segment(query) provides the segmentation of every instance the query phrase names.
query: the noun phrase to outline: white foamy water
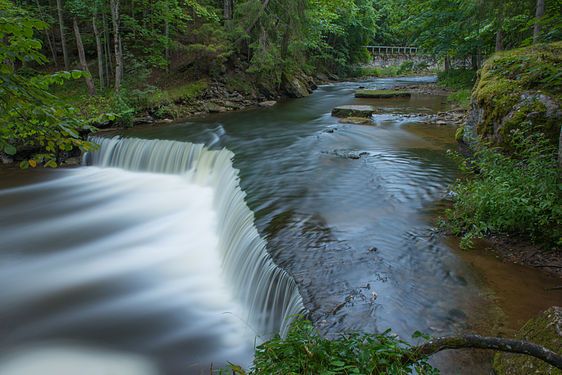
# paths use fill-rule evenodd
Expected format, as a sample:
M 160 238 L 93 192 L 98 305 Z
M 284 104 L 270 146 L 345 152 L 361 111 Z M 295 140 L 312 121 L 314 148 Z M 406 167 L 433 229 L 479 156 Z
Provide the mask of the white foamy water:
M 19 362 L 23 374 L 36 374 L 48 356 L 56 364 L 66 351 L 73 363 L 111 365 L 104 359 L 125 356 L 126 367 L 138 355 L 159 371 L 166 374 L 208 373 L 210 364 L 223 365 L 228 361 L 249 364 L 256 336 L 263 338 L 278 332 L 285 333 L 292 316 L 304 309 L 294 281 L 273 263 L 266 250 L 266 244 L 255 229 L 253 215 L 244 202 L 245 195 L 238 186 L 238 171 L 232 167 L 230 151 L 208 151 L 200 145 L 171 141 L 95 138 L 101 149 L 85 157 L 85 162 L 95 166 L 66 171 L 63 178 L 0 192 L 0 248 L 0 284 L 8 287 L 0 289 L 0 315 L 6 324 L 0 327 L 0 349 L 3 353 L 20 348 L 0 362 L 0 374 L 12 374 Z M 68 344 L 59 347 L 56 340 L 70 340 L 95 349 L 68 351 Z M 100 355 L 100 351 L 116 349 L 122 354 Z M 52 345 L 53 351 L 33 349 L 38 345 Z

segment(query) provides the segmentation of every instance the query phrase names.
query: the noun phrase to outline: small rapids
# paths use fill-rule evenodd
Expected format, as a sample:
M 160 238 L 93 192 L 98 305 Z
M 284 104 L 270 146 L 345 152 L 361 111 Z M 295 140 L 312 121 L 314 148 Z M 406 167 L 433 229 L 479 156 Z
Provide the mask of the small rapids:
M 0 283 L 5 286 L 0 292 L 1 336 L 0 374 L 73 374 L 85 367 L 118 373 L 167 374 L 206 373 L 211 366 L 220 367 L 230 361 L 246 365 L 250 363 L 254 343 L 276 333 L 285 334 L 292 318 L 303 311 L 302 301 L 294 280 L 273 262 L 254 224 L 254 215 L 245 202 L 245 193 L 240 189 L 238 171 L 232 167 L 232 154 L 229 150 L 211 151 L 198 144 L 174 141 L 92 138 L 100 146 L 97 151 L 85 155 L 84 163 L 91 166 L 64 171 L 62 177 L 41 183 L 0 191 L 0 233 L 2 240 L 0 255 Z M 70 358 L 67 364 L 59 359 Z

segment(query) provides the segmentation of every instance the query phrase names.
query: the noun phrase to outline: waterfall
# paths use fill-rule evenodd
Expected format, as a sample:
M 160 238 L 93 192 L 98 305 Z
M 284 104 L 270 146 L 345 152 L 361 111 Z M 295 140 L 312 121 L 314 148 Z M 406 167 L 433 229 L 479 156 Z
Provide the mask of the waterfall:
M 254 215 L 245 202 L 245 193 L 240 189 L 238 170 L 233 167 L 232 160 L 235 154 L 225 149 L 217 151 L 207 149 L 201 144 L 163 140 L 148 140 L 117 137 L 113 138 L 93 137 L 89 140 L 99 145 L 98 150 L 84 154 L 83 164 L 105 168 L 110 167 L 133 171 L 180 175 L 188 182 L 212 188 L 214 192 L 214 208 L 218 217 L 218 227 L 219 249 L 222 262 L 222 273 L 234 296 L 245 311 L 244 320 L 260 335 L 268 336 L 275 333 L 286 334 L 293 316 L 304 311 L 302 300 L 295 282 L 286 272 L 275 264 L 266 249 L 266 243 L 259 234 L 254 224 Z

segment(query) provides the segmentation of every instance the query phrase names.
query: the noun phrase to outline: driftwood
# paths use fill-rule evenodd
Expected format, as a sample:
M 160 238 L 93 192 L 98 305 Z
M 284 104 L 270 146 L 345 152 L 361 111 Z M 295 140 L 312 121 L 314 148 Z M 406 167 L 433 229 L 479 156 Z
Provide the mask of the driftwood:
M 484 349 L 528 355 L 539 359 L 559 369 L 562 369 L 562 356 L 542 346 L 525 341 L 520 340 L 492 337 L 488 337 L 470 334 L 469 335 L 453 336 L 436 338 L 418 346 L 413 347 L 410 353 L 405 354 L 402 359 L 403 364 L 413 363 L 444 350 L 451 349 L 462 349 L 467 348 L 480 349 Z

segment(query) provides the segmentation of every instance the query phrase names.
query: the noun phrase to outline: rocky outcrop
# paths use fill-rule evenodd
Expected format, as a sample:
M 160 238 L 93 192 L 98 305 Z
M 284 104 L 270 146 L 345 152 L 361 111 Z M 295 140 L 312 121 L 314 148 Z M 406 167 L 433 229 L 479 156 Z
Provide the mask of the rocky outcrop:
M 537 317 L 530 320 L 525 324 L 517 334 L 515 338 L 541 345 L 557 353 L 562 353 L 562 307 L 551 307 Z M 495 355 L 493 367 L 497 375 L 521 375 L 540 374 L 561 375 L 562 371 L 553 367 L 538 359 L 532 357 L 507 353 L 500 353 Z
M 342 106 L 335 107 L 332 111 L 332 116 L 336 117 L 345 118 L 355 117 L 368 118 L 372 116 L 375 111 L 374 107 L 367 105 L 346 105 Z
M 471 108 L 465 126 L 462 139 L 464 143 L 473 146 L 483 141 L 510 151 L 515 149 L 512 136 L 515 130 L 531 133 L 541 134 L 554 145 L 558 146 L 560 139 L 560 126 L 562 122 L 562 108 L 560 102 L 562 91 L 558 76 L 562 62 L 562 41 L 545 45 L 539 45 L 521 49 L 499 53 L 491 57 L 482 68 L 472 96 Z
M 305 97 L 310 95 L 314 86 L 314 82 L 309 78 L 300 74 L 299 76 L 288 78 L 283 81 L 283 90 L 289 97 L 296 98 L 300 98 Z

